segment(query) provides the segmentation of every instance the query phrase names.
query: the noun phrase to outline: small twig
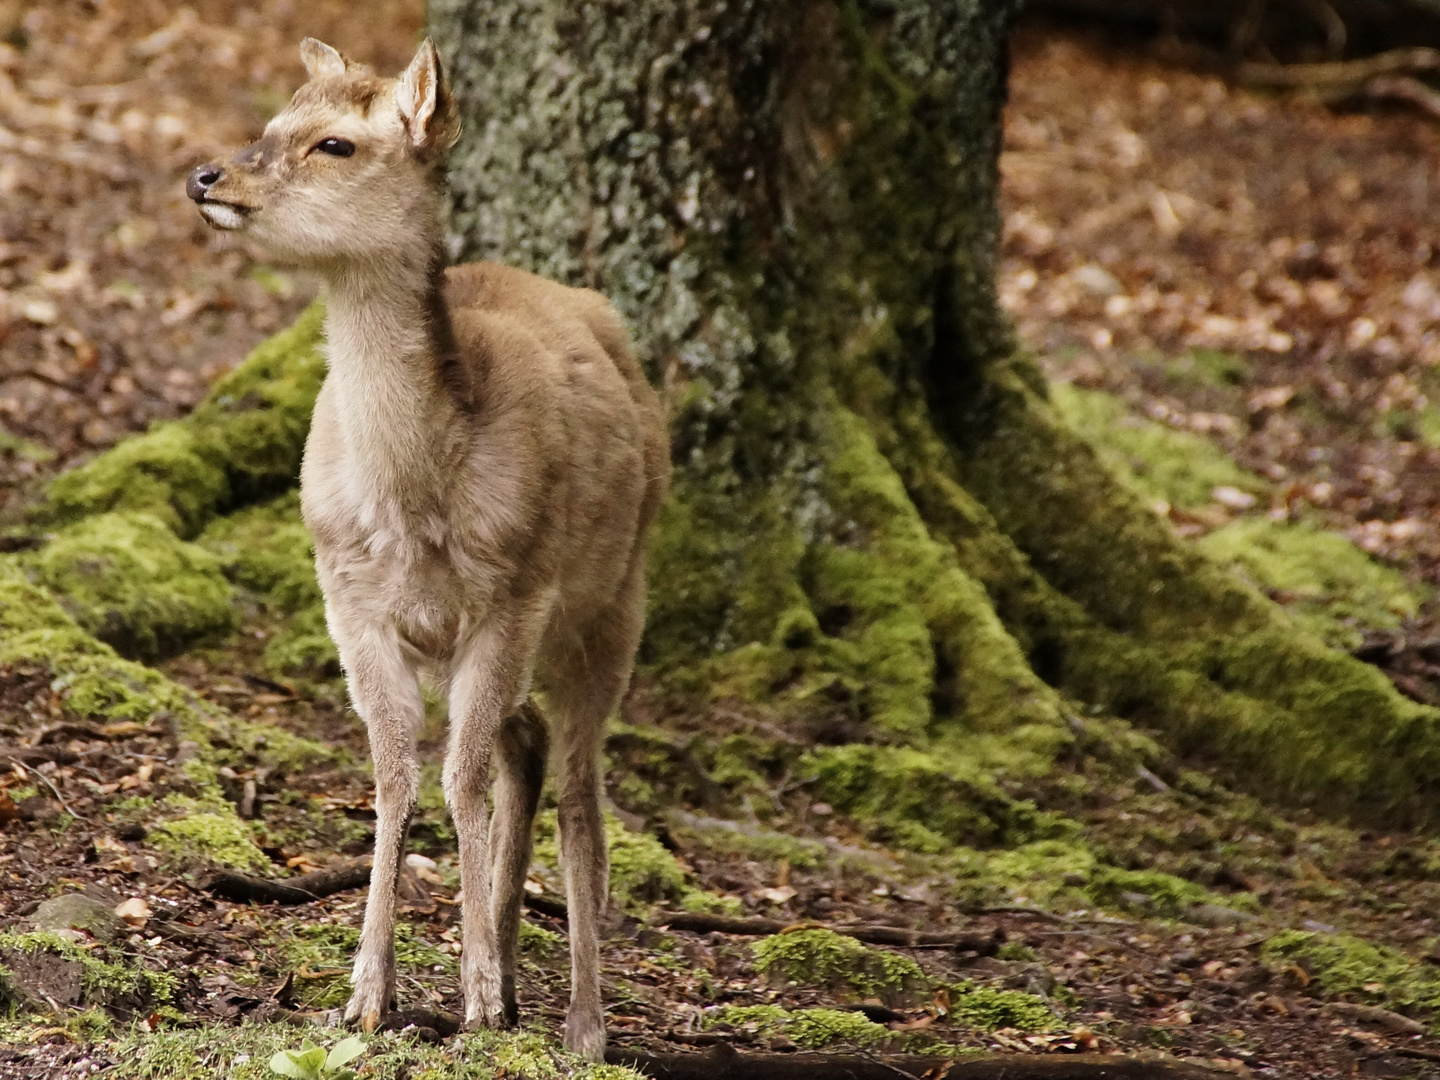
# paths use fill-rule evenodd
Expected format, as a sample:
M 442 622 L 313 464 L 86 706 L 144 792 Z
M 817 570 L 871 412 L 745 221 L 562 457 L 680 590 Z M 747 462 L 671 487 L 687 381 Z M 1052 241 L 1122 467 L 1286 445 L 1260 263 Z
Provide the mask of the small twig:
M 205 890 L 224 899 L 240 902 L 271 903 L 290 905 L 312 902 L 334 893 L 363 886 L 370 881 L 369 858 L 361 858 L 285 880 L 265 879 L 230 871 L 219 872 L 204 886 Z
M 89 824 L 89 819 L 75 811 L 67 802 L 54 783 L 40 771 L 12 756 L 8 760 L 43 783 L 51 792 L 62 809 L 73 818 Z

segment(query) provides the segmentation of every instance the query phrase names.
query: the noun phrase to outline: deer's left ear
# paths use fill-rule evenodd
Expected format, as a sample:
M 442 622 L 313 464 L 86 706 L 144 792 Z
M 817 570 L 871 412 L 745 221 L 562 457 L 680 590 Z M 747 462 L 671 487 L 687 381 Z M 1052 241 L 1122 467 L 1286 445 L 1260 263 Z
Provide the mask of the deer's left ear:
M 410 138 L 411 146 L 420 157 L 429 159 L 441 156 L 455 143 L 459 133 L 457 110 L 433 42 L 428 36 L 420 46 L 414 58 L 401 77 L 395 91 L 396 102 Z

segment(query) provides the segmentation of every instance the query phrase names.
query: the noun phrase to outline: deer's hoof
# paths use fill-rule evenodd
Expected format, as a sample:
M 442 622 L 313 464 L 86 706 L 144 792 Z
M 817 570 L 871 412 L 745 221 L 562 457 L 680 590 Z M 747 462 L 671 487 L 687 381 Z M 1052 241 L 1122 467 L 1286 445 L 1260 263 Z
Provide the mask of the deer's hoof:
M 564 1046 L 573 1053 L 589 1060 L 598 1062 L 603 1061 L 606 1044 L 606 1035 L 602 1019 L 594 1016 L 583 1016 L 572 1012 L 565 1021 Z

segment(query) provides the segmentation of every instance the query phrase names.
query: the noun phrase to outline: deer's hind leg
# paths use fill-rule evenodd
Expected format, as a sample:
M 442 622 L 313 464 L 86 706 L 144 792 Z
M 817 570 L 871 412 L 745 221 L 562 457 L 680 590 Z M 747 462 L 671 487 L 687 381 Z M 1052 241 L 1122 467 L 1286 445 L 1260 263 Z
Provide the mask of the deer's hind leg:
M 515 969 L 524 884 L 528 872 L 533 842 L 533 825 L 541 794 L 548 749 L 548 731 L 544 718 L 533 699 L 528 700 L 502 724 L 496 750 L 496 775 L 490 831 L 491 863 L 491 906 L 500 965 L 501 999 L 504 1022 L 510 1027 L 518 1022 Z
M 553 713 L 559 800 L 558 816 L 561 856 L 566 882 L 572 970 L 572 997 L 566 1020 L 564 1041 L 567 1048 L 593 1060 L 602 1060 L 606 1041 L 599 979 L 599 922 L 608 905 L 608 853 L 601 807 L 600 749 L 606 720 L 618 705 L 628 684 L 643 622 L 643 595 L 637 568 L 622 598 L 545 666 L 546 682 Z

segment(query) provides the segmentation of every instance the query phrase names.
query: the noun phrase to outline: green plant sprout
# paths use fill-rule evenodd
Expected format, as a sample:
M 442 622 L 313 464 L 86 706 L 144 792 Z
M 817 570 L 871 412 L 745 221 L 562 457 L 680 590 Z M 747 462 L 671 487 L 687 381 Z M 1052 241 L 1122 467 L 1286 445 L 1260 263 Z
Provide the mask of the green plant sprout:
M 340 1042 L 328 1052 L 308 1040 L 299 1050 L 282 1050 L 273 1055 L 269 1062 L 269 1069 L 278 1075 L 298 1080 L 354 1080 L 356 1072 L 344 1066 L 365 1052 L 367 1043 L 359 1036 L 352 1036 Z

